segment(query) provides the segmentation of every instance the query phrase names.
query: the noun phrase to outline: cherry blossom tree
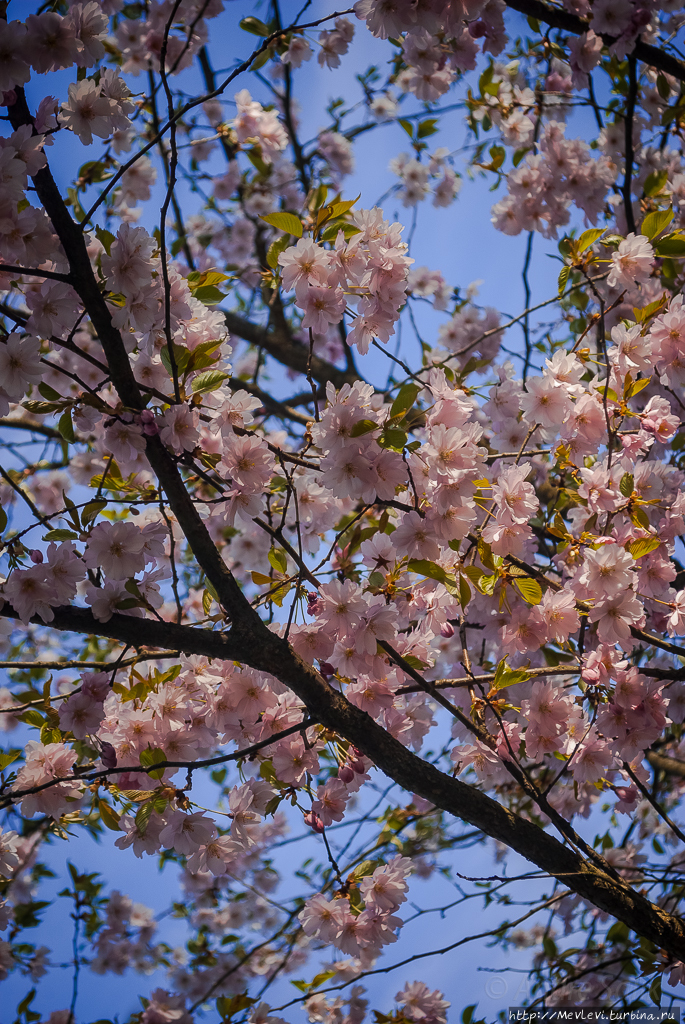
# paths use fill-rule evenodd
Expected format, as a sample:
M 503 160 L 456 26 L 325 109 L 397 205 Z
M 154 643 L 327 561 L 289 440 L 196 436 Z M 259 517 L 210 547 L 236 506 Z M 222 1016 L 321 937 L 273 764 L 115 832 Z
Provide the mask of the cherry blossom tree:
M 259 10 L 218 0 L 4 0 L 0 5 L 0 79 L 4 129 L 0 142 L 0 631 L 7 685 L 1 687 L 0 981 L 13 972 L 28 979 L 17 1022 L 38 1021 L 35 982 L 65 954 L 33 943 L 50 844 L 87 834 L 181 878 L 188 935 L 183 957 L 165 941 L 163 919 L 110 886 L 94 864 L 70 868 L 72 1003 L 50 1006 L 49 1024 L 76 1024 L 82 974 L 136 972 L 141 1002 L 129 1021 L 359 1024 L 363 1021 L 436 1024 L 476 1015 L 422 980 L 422 963 L 434 954 L 452 971 L 465 944 L 486 938 L 499 950 L 529 948 L 530 1004 L 678 1005 L 685 983 L 683 788 L 685 784 L 685 423 L 685 61 L 685 12 L 679 0 L 433 0 L 360 0 L 348 10 L 270 0 Z M 459 227 L 474 178 L 492 185 L 491 224 L 503 235 L 522 235 L 524 307 L 516 315 L 478 304 L 477 289 L 415 262 L 411 243 L 426 203 L 442 211 L 460 245 L 480 246 Z M 453 942 L 400 959 L 385 949 L 408 931 L 413 884 L 440 872 L 453 880 Z M 334 86 L 359 38 L 370 33 L 385 62 L 357 76 L 312 139 L 299 126 L 309 98 L 301 77 L 314 58 Z M 347 188 L 360 136 L 387 130 L 397 142 L 385 197 Z M 319 855 L 302 863 L 297 892 L 283 893 L 279 851 L 287 832 Z M 558 260 L 558 287 L 532 305 L 533 246 Z M 498 875 L 459 879 L 460 852 L 475 844 L 502 864 Z M 369 986 L 377 973 L 397 978 L 395 1004 L 374 1006 Z M 465 904 L 501 907 L 495 927 L 474 928 Z M 280 978 L 295 976 L 295 996 L 273 1000 Z M 529 862 L 524 874 L 507 874 L 510 851 Z M 226 19 L 235 6 L 244 16 L 236 33 Z

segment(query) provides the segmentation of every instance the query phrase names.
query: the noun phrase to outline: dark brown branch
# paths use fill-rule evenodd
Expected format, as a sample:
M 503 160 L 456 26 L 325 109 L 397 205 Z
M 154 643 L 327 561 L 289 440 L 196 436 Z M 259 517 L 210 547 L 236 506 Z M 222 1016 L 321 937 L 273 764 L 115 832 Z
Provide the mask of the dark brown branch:
M 625 923 L 630 929 L 647 938 L 678 960 L 685 960 L 685 928 L 681 919 L 653 904 L 620 878 L 614 878 L 525 818 L 516 815 L 479 790 L 445 774 L 409 750 L 370 717 L 333 689 L 313 667 L 305 663 L 282 638 L 271 632 L 255 613 L 249 627 L 233 628 L 227 636 L 203 629 L 116 614 L 106 623 L 97 622 L 88 609 L 57 608 L 52 626 L 58 629 L 109 636 L 135 646 L 159 644 L 162 649 L 176 648 L 187 653 L 238 661 L 275 676 L 301 698 L 312 719 L 347 738 L 381 770 L 408 792 L 413 792 L 506 845 L 600 909 Z
M 588 31 L 591 26 L 588 22 L 559 7 L 551 7 L 540 0 L 505 0 L 508 7 L 551 26 L 576 35 L 580 35 Z M 681 81 L 685 81 L 685 65 L 676 58 L 658 47 L 638 40 L 632 52 L 637 59 Z M 608 47 L 615 42 L 615 38 L 605 33 L 600 36 Z
M 22 430 L 40 434 L 52 440 L 62 442 L 64 439 L 57 429 L 33 419 L 32 420 L 28 415 L 21 419 L 10 417 L 0 417 L 0 427 Z
M 306 377 L 308 371 L 309 353 L 306 347 L 298 344 L 279 331 L 266 329 L 261 326 L 253 324 L 234 313 L 224 312 L 226 323 L 230 333 L 262 349 L 279 362 Z M 339 368 L 315 355 L 311 359 L 311 376 L 320 383 L 332 382 L 338 390 L 346 383 L 351 385 L 359 379 L 359 375 Z
M 680 777 L 685 779 L 685 762 L 659 753 L 655 751 L 648 751 L 646 755 L 646 759 L 653 768 L 666 772 L 668 774 Z
M 124 406 L 135 411 L 141 411 L 145 405 L 120 333 L 113 325 L 110 311 L 96 279 L 80 226 L 74 222 L 54 180 L 47 163 L 32 179 L 39 198 L 51 220 L 69 261 L 72 280 L 103 346 L 112 381 Z M 234 578 L 223 561 L 193 503 L 174 460 L 157 436 L 146 438 L 146 455 L 200 566 L 214 587 L 222 604 L 235 622 L 254 614 Z M 23 89 L 16 89 L 16 103 L 8 108 L 13 129 L 29 124 L 35 130 Z

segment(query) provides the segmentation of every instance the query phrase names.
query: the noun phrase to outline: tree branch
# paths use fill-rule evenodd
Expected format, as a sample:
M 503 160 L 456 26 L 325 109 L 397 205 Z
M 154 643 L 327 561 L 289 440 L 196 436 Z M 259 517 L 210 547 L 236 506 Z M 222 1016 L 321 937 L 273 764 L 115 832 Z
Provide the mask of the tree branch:
M 630 929 L 654 942 L 678 960 L 685 960 L 685 928 L 681 919 L 653 904 L 621 879 L 612 877 L 530 821 L 515 814 L 478 789 L 449 776 L 410 751 L 369 716 L 332 688 L 314 668 L 303 661 L 282 638 L 269 630 L 256 615 L 254 628 L 232 628 L 227 636 L 204 629 L 116 614 L 106 623 L 97 622 L 89 610 L 69 607 L 56 609 L 52 626 L 58 629 L 109 636 L 135 646 L 175 648 L 186 653 L 238 661 L 275 676 L 295 693 L 305 705 L 311 718 L 349 740 L 382 771 L 408 792 L 413 792 L 506 845 L 600 909 L 625 923 Z
M 549 6 L 541 0 L 505 0 L 508 7 L 551 26 L 576 35 L 580 35 L 591 29 L 591 24 L 575 15 L 561 8 Z M 632 54 L 639 60 L 678 79 L 685 82 L 685 64 L 658 47 L 637 40 Z M 606 34 L 600 34 L 607 47 L 615 42 L 615 38 Z
M 262 349 L 279 362 L 306 377 L 308 371 L 309 353 L 307 348 L 298 344 L 277 330 L 268 330 L 261 326 L 253 324 L 233 312 L 223 312 L 229 332 Z M 339 389 L 346 383 L 351 385 L 360 378 L 358 373 L 341 369 L 313 354 L 311 360 L 310 371 L 313 378 L 323 384 L 330 381 Z

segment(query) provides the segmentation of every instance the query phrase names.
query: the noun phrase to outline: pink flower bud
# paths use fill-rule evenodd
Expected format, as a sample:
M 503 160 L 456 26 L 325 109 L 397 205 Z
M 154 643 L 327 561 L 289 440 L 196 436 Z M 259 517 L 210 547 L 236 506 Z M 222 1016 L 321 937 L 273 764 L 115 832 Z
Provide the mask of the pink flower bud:
M 156 436 L 159 432 L 159 428 L 156 421 L 154 412 L 149 409 L 143 409 L 139 415 L 138 419 L 142 427 L 143 434 L 147 436 Z
M 324 833 L 324 826 L 322 820 L 313 812 L 308 812 L 304 817 L 305 824 L 311 827 L 313 831 L 319 834 Z
M 346 786 L 353 781 L 355 773 L 349 766 L 346 765 L 341 767 L 338 772 L 338 777 Z
M 101 745 L 101 760 L 104 767 L 109 769 L 117 766 L 117 757 L 115 749 L 109 742 L 103 741 Z
M 441 628 L 440 633 L 442 637 L 448 639 L 454 636 L 454 628 L 450 622 L 445 622 Z
M 2 105 L 7 107 L 12 106 L 16 103 L 17 97 L 16 93 L 14 89 L 10 89 L 10 90 L 3 92 Z
M 469 24 L 468 29 L 470 36 L 475 39 L 479 38 L 485 35 L 487 30 L 486 27 L 482 21 L 476 21 Z
M 43 553 L 39 549 L 34 549 L 30 551 L 30 555 L 31 561 L 35 564 L 41 564 L 44 559 Z
M 366 770 L 365 766 L 362 760 L 356 759 L 350 762 L 349 766 L 356 774 L 363 775 Z

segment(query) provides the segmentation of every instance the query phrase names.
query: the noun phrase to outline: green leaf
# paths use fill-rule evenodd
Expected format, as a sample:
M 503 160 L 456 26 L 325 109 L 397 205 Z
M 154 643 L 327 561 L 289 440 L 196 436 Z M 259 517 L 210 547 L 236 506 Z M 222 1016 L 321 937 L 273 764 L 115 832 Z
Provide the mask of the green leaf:
M 665 230 L 671 222 L 674 215 L 673 211 L 670 207 L 669 209 L 651 212 L 644 219 L 640 230 L 641 234 L 647 237 L 651 240 L 655 238 Z
M 43 726 L 45 723 L 43 716 L 34 708 L 30 708 L 21 714 L 20 721 L 38 728 Z
M 506 151 L 503 146 L 493 145 L 489 151 L 491 158 L 491 162 L 490 169 L 494 170 L 498 170 L 503 163 L 506 155 Z
M 662 996 L 662 974 L 657 974 L 651 982 L 649 990 L 649 996 L 651 1000 L 657 1007 L 661 1008 Z
M 565 265 L 561 270 L 558 279 L 558 294 L 561 295 L 565 291 L 568 281 L 571 270 L 569 266 Z
M 303 225 L 301 220 L 293 214 L 283 211 L 279 211 L 266 215 L 260 216 L 261 220 L 273 227 L 301 239 L 303 233 Z
M 271 577 L 268 576 L 257 571 L 252 571 L 251 573 L 252 581 L 257 585 L 263 586 L 264 585 L 272 585 L 273 581 Z
M 624 473 L 619 484 L 620 493 L 625 497 L 629 497 L 632 495 L 634 488 L 634 479 L 633 475 L 629 473 Z
M 44 536 L 42 540 L 47 541 L 59 542 L 79 539 L 78 538 L 78 534 L 68 529 L 56 529 L 48 531 Z
M 658 170 L 649 174 L 645 181 L 644 192 L 646 196 L 654 196 L 658 194 L 662 191 L 668 180 L 668 172 L 665 170 Z
M 38 391 L 47 401 L 52 402 L 61 401 L 63 397 L 54 389 L 44 382 L 41 382 L 38 386 Z
M 492 689 L 499 690 L 509 686 L 515 685 L 528 679 L 529 675 L 528 670 L 513 670 L 507 663 L 506 657 L 499 662 L 492 685 Z
M 12 750 L 5 752 L 0 752 L 0 771 L 2 771 L 15 761 L 22 755 L 22 751 L 18 749 L 16 750 Z
M 468 581 L 464 575 L 459 575 L 459 600 L 463 611 L 465 611 L 471 599 L 472 593 Z
M 327 970 L 321 972 L 314 976 L 309 986 L 308 987 L 310 991 L 313 991 L 333 978 L 338 974 L 335 970 Z
M 218 370 L 207 370 L 194 378 L 191 384 L 191 389 L 194 394 L 201 394 L 211 392 L 217 390 L 225 380 L 229 378 L 231 374 Z
M 395 419 L 403 417 L 413 406 L 422 388 L 415 383 L 407 383 L 402 386 L 392 404 L 390 412 L 391 419 Z
M 577 247 L 578 254 L 581 254 L 589 248 L 599 239 L 606 229 L 593 228 L 583 232 L 578 240 Z
M 29 412 L 42 415 L 54 412 L 63 407 L 63 402 L 42 402 L 34 400 L 25 400 L 23 403 L 23 407 Z
M 529 151 L 531 147 L 526 146 L 516 150 L 513 156 L 513 166 L 518 167 L 521 162 Z
M 629 937 L 629 928 L 625 923 L 617 921 L 611 927 L 607 933 L 606 940 L 610 943 L 626 943 Z
M 632 382 L 625 397 L 627 399 L 633 398 L 641 391 L 651 383 L 651 375 L 650 377 L 642 378 L 640 380 Z
M 648 530 L 651 528 L 648 516 L 646 514 L 643 508 L 637 507 L 630 512 L 630 518 L 633 523 L 643 529 Z
M 444 569 L 436 563 L 426 559 L 410 559 L 407 566 L 407 570 L 437 581 L 444 584 L 447 578 L 447 575 Z
M 272 547 L 269 551 L 268 558 L 269 562 L 276 571 L 286 574 L 287 572 L 287 557 L 285 551 L 281 548 Z
M 222 1023 L 230 1020 L 239 1012 L 253 1005 L 257 1000 L 244 994 L 238 994 L 231 996 L 219 996 L 216 1000 L 216 1006 L 217 1010 L 221 1016 Z
M 58 431 L 67 442 L 75 442 L 75 437 L 73 425 L 71 409 L 69 408 L 64 411 L 58 422 Z
M 173 343 L 173 352 L 177 374 L 182 375 L 187 367 L 190 357 L 190 353 L 187 348 Z M 169 347 L 165 343 L 160 350 L 159 354 L 163 364 L 171 377 L 172 375 L 172 366 L 169 351 Z
M 95 231 L 96 236 L 103 246 L 107 255 L 110 256 L 112 243 L 115 241 L 115 236 L 109 231 L 99 226 L 96 226 Z
M 247 16 L 239 22 L 240 27 L 245 31 L 261 37 L 268 37 L 270 33 L 269 27 L 259 19 L 253 16 Z
M 213 599 L 212 596 L 207 589 L 203 589 L 202 603 L 203 609 L 205 616 L 209 615 Z
M 107 507 L 107 499 L 94 499 L 86 504 L 82 510 L 81 515 L 81 519 L 84 526 L 89 525 L 97 516 L 101 512 Z
M 205 285 L 195 290 L 194 297 L 199 301 L 208 306 L 215 305 L 222 301 L 227 295 L 214 285 Z
M 135 816 L 135 821 L 136 827 L 140 835 L 144 836 L 153 810 L 153 800 L 147 800 L 139 809 Z
M 148 747 L 140 753 L 140 763 L 146 767 L 166 761 L 166 756 L 163 749 L 159 748 L 154 748 Z M 164 769 L 148 772 L 149 776 L 154 779 L 161 779 L 163 775 Z
M 411 139 L 413 138 L 414 128 L 413 124 L 408 120 L 404 118 L 401 118 L 397 121 Z
M 679 257 L 685 256 L 685 234 L 675 232 L 659 239 L 654 246 L 656 256 Z
M 325 241 L 335 241 L 339 231 L 342 231 L 345 240 L 347 241 L 356 234 L 361 233 L 361 229 L 350 223 L 336 219 L 333 223 L 328 225 L 321 235 L 321 239 Z
M 438 126 L 438 118 L 430 118 L 420 123 L 417 128 L 416 137 L 420 139 L 428 137 L 434 134 L 438 131 L 437 124 Z
M 271 595 L 270 600 L 279 607 L 282 607 L 283 601 L 289 592 L 293 584 L 287 583 L 289 584 L 284 584 L 276 589 Z
M 6 514 L 5 509 L 0 506 L 0 536 L 3 533 L 7 525 L 8 521 L 7 512 Z
M 670 86 L 665 76 L 661 72 L 657 76 L 657 89 L 662 99 L 668 100 L 670 93 Z
M 535 605 L 539 604 L 542 599 L 542 590 L 540 585 L 536 580 L 526 577 L 515 577 L 512 582 L 523 598 L 528 604 Z
M 120 821 L 120 817 L 106 801 L 100 800 L 98 805 L 101 819 L 106 828 L 112 831 L 121 831 Z
M 393 450 L 398 452 L 402 451 L 408 440 L 408 436 L 406 432 L 396 427 L 386 427 L 382 433 L 378 440 L 380 447 Z
M 373 431 L 379 429 L 379 425 L 376 421 L 369 419 L 363 419 L 356 422 L 353 426 L 350 432 L 350 437 L 355 438 L 364 435 Z
M 342 216 L 350 210 L 358 201 L 361 197 L 361 192 L 354 200 L 340 201 L 341 202 L 332 203 L 329 208 L 331 218 L 337 218 Z
M 278 266 L 278 256 L 290 246 L 290 234 L 284 234 L 271 243 L 267 253 L 267 263 L 274 271 Z
M 648 538 L 641 538 L 631 542 L 628 546 L 628 550 L 634 559 L 638 559 L 650 553 L 658 548 L 661 542 L 659 538 L 653 536 Z

